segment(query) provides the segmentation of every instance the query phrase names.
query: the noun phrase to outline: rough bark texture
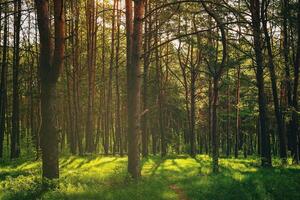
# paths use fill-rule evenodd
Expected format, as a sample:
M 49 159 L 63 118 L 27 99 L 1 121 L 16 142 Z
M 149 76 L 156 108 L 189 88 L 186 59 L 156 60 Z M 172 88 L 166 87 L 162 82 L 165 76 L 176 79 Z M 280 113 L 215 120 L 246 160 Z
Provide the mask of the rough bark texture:
M 264 88 L 264 81 L 263 60 L 261 38 L 262 34 L 261 33 L 260 8 L 260 4 L 259 0 L 250 0 L 250 8 L 252 20 L 252 25 L 254 41 L 254 48 L 256 60 L 256 76 L 258 92 L 259 113 L 260 123 L 261 157 L 261 164 L 264 168 L 272 165 L 271 159 L 270 144 L 270 139 L 269 134 L 267 128 L 267 116 L 265 95 Z
M 134 6 L 134 19 L 132 35 L 132 46 L 129 44 L 128 48 L 132 47 L 132 49 L 130 55 L 131 64 L 128 67 L 128 81 L 127 79 L 128 105 L 128 171 L 133 178 L 136 179 L 141 175 L 140 165 L 139 150 L 140 123 L 140 92 L 141 88 L 140 75 L 140 63 L 141 59 L 142 39 L 142 20 L 144 13 L 144 0 L 136 0 Z M 129 17 L 132 16 L 132 9 L 126 0 L 127 18 L 131 18 Z M 130 22 L 127 28 L 130 29 Z M 131 37 L 131 33 L 126 37 Z M 131 30 L 127 30 L 129 34 Z M 128 20 L 131 21 L 131 19 Z
M 52 57 L 53 45 L 51 40 L 50 25 L 50 21 L 49 2 L 46 0 L 36 0 L 35 2 L 37 10 L 37 17 L 40 36 L 40 61 L 39 72 L 41 84 L 41 112 L 42 122 L 40 131 L 41 137 L 42 159 L 42 173 L 43 177 L 51 179 L 59 177 L 58 156 L 58 133 L 55 126 L 56 121 L 55 116 L 56 83 L 63 65 L 64 49 L 64 17 L 63 0 L 54 0 L 54 13 L 55 43 L 53 56 Z

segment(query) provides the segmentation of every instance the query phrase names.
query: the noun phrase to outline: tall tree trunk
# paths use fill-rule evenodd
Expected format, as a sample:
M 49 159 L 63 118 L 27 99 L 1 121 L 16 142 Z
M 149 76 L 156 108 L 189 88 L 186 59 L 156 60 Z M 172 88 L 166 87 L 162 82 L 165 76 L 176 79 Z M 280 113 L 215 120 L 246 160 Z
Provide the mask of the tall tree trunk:
M 290 66 L 289 58 L 289 54 L 288 31 L 288 27 L 289 9 L 289 0 L 283 0 L 282 6 L 283 20 L 283 50 L 285 70 L 285 82 L 286 86 L 287 94 L 288 105 L 291 106 L 292 104 L 292 92 L 290 72 L 290 69 L 289 64 Z
M 105 70 L 105 66 L 106 62 L 105 61 L 106 58 L 105 53 L 106 38 L 105 34 L 106 34 L 105 28 L 106 30 L 105 22 L 106 24 L 105 16 L 105 12 L 102 12 L 102 21 L 103 19 L 102 28 L 102 53 L 101 57 L 102 61 L 101 78 L 101 93 L 100 97 L 101 97 L 100 101 L 101 105 L 100 106 L 102 122 L 102 130 L 104 134 L 103 135 L 103 142 L 104 152 L 108 152 L 108 147 L 106 143 L 108 137 L 106 112 L 107 112 L 105 108 L 106 106 L 106 83 Z M 102 9 L 105 10 L 105 0 L 103 0 L 102 5 Z
M 235 143 L 235 158 L 238 158 L 239 144 L 240 127 L 240 121 L 241 123 L 240 116 L 240 84 L 240 73 L 241 71 L 240 66 L 239 64 L 237 71 L 237 79 L 236 96 L 236 126 Z
M 130 39 L 128 48 L 132 47 L 132 49 L 130 55 L 131 62 L 128 69 L 127 91 L 128 93 L 128 156 L 128 171 L 133 178 L 136 179 L 141 175 L 139 152 L 139 146 L 140 124 L 140 92 L 141 88 L 140 79 L 140 63 L 141 59 L 142 39 L 142 28 L 143 26 L 142 21 L 144 14 L 144 0 L 136 0 L 134 6 L 134 19 L 132 35 L 132 39 Z M 128 5 L 128 0 L 126 2 L 127 21 L 133 21 L 129 18 L 132 16 L 132 6 Z M 126 39 L 131 38 L 130 30 L 131 26 L 128 22 L 127 31 L 128 34 Z
M 72 87 L 71 89 L 72 82 L 75 82 L 75 79 L 71 80 L 71 76 L 70 75 L 71 72 L 70 67 L 71 69 L 69 62 L 68 63 L 66 59 L 65 64 L 65 69 L 66 83 L 67 83 L 65 88 L 66 98 L 66 102 L 63 103 L 66 104 L 67 104 L 66 109 L 66 113 L 67 119 L 65 120 L 67 123 L 66 131 L 68 138 L 67 136 L 68 141 L 67 141 L 70 148 L 70 150 L 71 154 L 75 155 L 76 153 L 76 138 L 74 133 L 76 132 L 75 127 L 75 109 L 76 108 L 72 107 L 72 99 L 71 95 Z M 69 28 L 69 32 L 70 34 L 70 30 Z
M 51 40 L 49 2 L 46 0 L 34 0 L 37 8 L 37 18 L 40 35 L 40 61 L 39 72 L 41 83 L 41 114 L 42 118 L 41 131 L 42 164 L 43 177 L 51 179 L 59 177 L 58 156 L 58 133 L 55 126 L 56 121 L 55 116 L 56 83 L 60 74 L 63 65 L 64 51 L 64 12 L 64 5 L 62 0 L 54 0 L 54 9 L 55 43 L 53 57 L 52 55 L 53 45 Z
M 263 0 L 262 3 L 262 7 L 261 12 L 263 28 L 264 33 L 267 46 L 268 58 L 268 64 L 271 78 L 272 88 L 273 99 L 275 114 L 277 122 L 277 130 L 279 135 L 280 149 L 280 156 L 282 160 L 282 163 L 285 164 L 287 163 L 287 155 L 286 142 L 286 138 L 283 126 L 283 121 L 281 109 L 279 104 L 279 100 L 277 88 L 277 78 L 275 72 L 274 58 L 271 45 L 271 41 L 268 30 L 267 25 L 267 6 L 265 1 Z
M 112 79 L 114 64 L 115 48 L 114 50 L 115 42 L 115 14 L 116 0 L 113 1 L 112 19 L 111 38 L 111 45 L 110 60 L 109 75 L 107 97 L 106 104 L 106 116 L 107 122 L 105 134 L 105 152 L 106 156 L 108 154 L 109 146 L 110 142 L 113 142 L 111 141 L 109 141 L 110 129 L 110 125 L 113 124 L 112 113 L 111 114 L 112 106 Z
M 160 145 L 161 155 L 162 157 L 166 156 L 167 152 L 166 142 L 165 131 L 163 115 L 164 110 L 163 105 L 163 100 L 162 81 L 162 70 L 161 63 L 159 59 L 159 48 L 156 48 L 155 51 L 156 79 L 157 82 L 155 83 L 157 84 L 156 89 L 157 96 L 158 116 L 158 125 L 160 136 L 161 141 Z M 159 37 L 158 27 L 159 27 L 158 19 L 156 19 L 156 27 L 155 44 L 158 45 L 159 43 L 158 37 Z
M 144 113 L 141 120 L 142 132 L 142 156 L 147 158 L 148 154 L 148 109 L 148 77 L 150 61 L 149 58 L 150 58 L 150 54 L 149 53 L 145 53 L 144 57 L 144 61 L 143 82 L 143 113 Z M 144 52 L 147 52 L 150 47 L 151 43 L 151 35 L 152 37 L 151 30 L 151 22 L 152 24 L 151 17 L 147 20 L 145 22 L 144 32 L 145 36 L 144 41 Z M 145 4 L 145 12 L 147 13 L 150 8 L 151 10 L 151 2 L 148 0 L 146 0 Z
M 78 151 L 79 155 L 83 155 L 82 139 L 81 134 L 81 130 L 80 109 L 79 101 L 80 91 L 79 85 L 80 79 L 80 75 L 79 50 L 79 0 L 74 0 L 76 1 L 72 1 L 72 11 L 74 22 L 73 28 L 74 36 L 72 42 L 72 51 L 73 59 L 72 57 L 73 73 L 73 84 L 72 88 L 73 88 L 72 94 L 73 98 L 72 97 L 73 103 L 72 101 L 74 112 L 74 137 L 75 153 Z
M 94 151 L 94 110 L 95 76 L 95 48 L 96 50 L 95 43 L 95 1 L 93 0 L 87 0 L 86 6 L 87 28 L 87 56 L 88 78 L 88 101 L 87 114 L 86 135 L 86 152 L 90 153 Z
M 219 156 L 219 135 L 217 131 L 217 111 L 218 101 L 219 85 L 219 81 L 218 79 L 214 77 L 213 81 L 212 106 L 212 146 L 212 150 L 213 168 L 213 172 L 218 172 L 219 170 L 218 160 Z
M 294 83 L 292 103 L 293 104 L 292 121 L 291 125 L 292 137 L 292 151 L 293 163 L 298 164 L 299 164 L 299 129 L 298 114 L 299 110 L 298 105 L 298 94 L 299 76 L 300 56 L 300 0 L 298 0 L 298 15 L 297 13 L 298 22 L 297 26 L 298 28 L 297 32 L 298 36 L 297 47 L 296 55 L 294 63 Z
M 264 81 L 263 60 L 261 38 L 262 34 L 261 33 L 260 9 L 261 9 L 259 0 L 250 0 L 250 8 L 252 20 L 252 24 L 254 43 L 254 48 L 256 60 L 256 77 L 258 92 L 259 113 L 260 123 L 261 157 L 261 165 L 264 167 L 268 167 L 272 165 L 270 147 L 270 138 L 269 133 L 267 129 L 267 110 L 265 97 L 264 86 Z
M 285 82 L 284 80 L 285 86 L 285 94 L 287 102 L 285 106 L 285 111 L 292 107 L 292 90 L 291 79 L 290 64 L 291 66 L 290 59 L 290 55 L 289 57 L 290 51 L 289 52 L 290 46 L 289 39 L 288 20 L 290 16 L 289 8 L 290 10 L 289 0 L 282 0 L 282 10 L 283 18 L 282 22 L 283 22 L 282 26 L 283 34 L 283 46 L 282 50 L 283 52 L 284 62 Z M 288 140 L 287 145 L 289 150 L 291 142 L 291 132 L 292 134 L 291 125 L 291 119 L 287 119 L 289 120 L 284 120 L 282 121 L 286 121 L 285 127 L 286 131 L 286 135 Z
M 119 76 L 119 62 L 120 42 L 120 20 L 121 14 L 119 10 L 119 6 L 120 0 L 117 0 L 116 4 L 117 14 L 117 21 L 116 19 L 117 27 L 117 38 L 115 62 L 116 68 L 115 76 L 116 82 L 116 111 L 115 116 L 116 121 L 115 123 L 116 139 L 117 143 L 116 145 L 120 156 L 123 156 L 122 140 L 121 131 L 121 125 L 120 106 L 120 90 L 119 81 L 120 83 Z
M 211 142 L 212 128 L 212 81 L 211 77 L 209 77 L 208 84 L 208 130 L 207 141 L 206 139 L 207 144 L 206 145 L 208 150 L 208 154 L 211 155 L 211 144 L 210 140 Z
M 19 45 L 20 41 L 21 11 L 21 1 L 19 0 L 14 0 L 14 42 L 13 63 L 13 100 L 12 119 L 12 123 L 11 144 L 11 153 L 10 157 L 13 159 L 19 157 L 20 153 L 20 137 L 19 116 L 19 66 L 20 56 L 19 54 L 20 50 Z
M 212 11 L 204 2 L 205 1 L 201 1 L 201 3 L 205 10 L 215 21 L 220 30 L 221 34 L 222 52 L 222 59 L 220 63 L 218 63 L 214 70 L 215 72 L 213 76 L 212 105 L 212 131 L 211 135 L 212 147 L 212 164 L 213 172 L 216 173 L 219 171 L 218 158 L 219 160 L 219 135 L 217 131 L 217 110 L 218 102 L 219 86 L 219 82 L 223 74 L 226 64 L 226 60 L 228 59 L 227 54 L 227 42 L 224 24 L 221 19 L 216 12 Z M 217 64 L 218 60 L 218 52 L 216 55 L 215 61 Z M 217 53 L 218 51 L 218 47 L 216 51 Z
M 8 50 L 7 46 L 8 40 L 8 8 L 7 4 L 5 4 L 4 11 L 5 12 L 4 17 L 4 27 L 3 42 L 2 59 L 1 72 L 1 76 L 0 91 L 1 89 L 0 98 L 0 158 L 4 157 L 3 156 L 3 152 L 4 148 L 3 143 L 4 143 L 5 125 L 6 106 L 7 94 L 7 56 Z
M 230 114 L 230 84 L 227 84 L 227 103 L 226 110 L 227 114 L 225 115 L 227 115 L 226 126 L 226 156 L 229 157 L 231 152 L 231 141 L 230 128 L 230 124 L 231 120 L 229 119 L 231 119 Z M 226 81 L 229 81 L 229 70 L 227 70 L 227 78 L 228 80 Z
M 36 159 L 40 158 L 41 150 L 41 135 L 40 137 L 41 131 L 40 133 L 42 119 L 41 118 L 41 97 L 39 96 L 37 103 L 36 119 L 36 130 L 35 128 L 36 136 Z M 38 31 L 39 33 L 38 26 L 39 26 L 36 22 L 35 27 L 35 43 L 34 41 L 35 47 L 35 51 L 37 52 L 39 51 L 38 36 Z M 37 90 L 40 95 L 41 87 L 41 82 L 39 76 L 36 77 L 37 86 Z M 36 60 L 38 68 L 39 68 L 40 64 L 40 59 L 39 54 L 36 54 L 34 57 L 35 61 Z M 37 13 L 35 13 L 35 17 L 37 20 Z M 39 71 L 39 70 L 40 69 L 36 70 Z
M 193 60 L 193 45 L 191 45 L 191 63 L 192 63 L 190 71 L 191 78 L 190 85 L 190 125 L 190 147 L 190 153 L 191 157 L 195 157 L 196 155 L 196 149 L 195 130 L 195 120 L 196 94 L 196 78 L 197 74 L 195 65 L 192 60 Z

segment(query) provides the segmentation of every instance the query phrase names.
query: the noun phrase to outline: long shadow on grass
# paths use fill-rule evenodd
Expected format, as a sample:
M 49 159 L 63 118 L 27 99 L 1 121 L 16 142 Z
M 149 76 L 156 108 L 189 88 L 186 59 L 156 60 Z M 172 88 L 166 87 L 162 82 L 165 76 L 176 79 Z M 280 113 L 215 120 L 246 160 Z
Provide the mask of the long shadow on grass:
M 92 166 L 90 167 L 93 168 L 95 167 L 98 168 L 108 164 L 112 163 L 118 160 L 118 158 L 114 158 L 114 159 L 102 162 L 99 163 Z M 120 161 L 117 162 L 120 163 L 122 162 L 122 160 L 121 159 Z M 125 161 L 123 161 L 123 162 L 127 162 Z
M 257 163 L 253 162 L 237 160 L 230 161 L 232 165 L 224 165 L 221 161 L 220 168 L 220 173 L 216 174 L 210 174 L 204 177 L 194 177 L 182 181 L 181 185 L 191 199 L 259 199 L 273 199 L 277 200 L 286 199 L 300 199 L 300 193 L 298 192 L 300 189 L 300 170 L 277 167 L 266 169 L 257 167 Z M 233 168 L 234 163 L 243 164 L 244 166 L 242 170 L 237 167 Z M 203 164 L 203 160 L 199 159 L 195 159 L 199 164 L 205 165 L 210 163 Z
M 72 157 L 68 159 L 65 158 L 61 160 L 63 161 L 60 162 L 60 168 L 64 168 L 65 166 L 69 165 L 74 162 L 77 158 L 76 157 Z
M 17 170 L 13 170 L 15 171 L 10 171 L 0 172 L 0 180 L 2 181 L 6 179 L 7 177 L 16 178 L 19 176 L 26 176 L 32 174 L 27 171 Z

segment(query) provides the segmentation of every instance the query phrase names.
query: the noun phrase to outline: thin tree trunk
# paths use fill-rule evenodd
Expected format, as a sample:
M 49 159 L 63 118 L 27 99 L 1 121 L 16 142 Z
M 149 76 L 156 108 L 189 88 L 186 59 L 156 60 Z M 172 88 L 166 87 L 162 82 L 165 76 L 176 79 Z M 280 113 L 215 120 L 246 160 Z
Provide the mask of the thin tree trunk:
M 214 76 L 213 82 L 212 105 L 212 150 L 213 168 L 213 172 L 218 172 L 219 170 L 218 160 L 219 156 L 219 135 L 217 131 L 217 109 L 218 103 L 219 81 Z
M 227 84 L 227 103 L 226 110 L 227 114 L 225 115 L 227 115 L 226 126 L 226 156 L 229 157 L 231 152 L 231 143 L 230 126 L 231 119 L 230 114 L 230 84 Z M 229 70 L 227 70 L 227 80 L 229 77 Z M 229 81 L 228 79 L 227 81 Z
M 158 116 L 158 125 L 160 136 L 160 145 L 161 155 L 162 157 L 166 156 L 167 152 L 166 144 L 165 131 L 163 115 L 164 110 L 163 107 L 163 103 L 162 84 L 162 77 L 161 79 L 162 73 L 161 64 L 159 58 L 159 48 L 156 48 L 155 53 L 155 57 L 156 77 L 156 81 L 157 87 L 156 85 L 157 96 Z M 159 43 L 158 36 L 159 38 L 158 28 L 159 24 L 157 20 L 156 22 L 156 27 L 157 29 L 155 37 L 155 44 L 159 44 Z
M 211 144 L 210 140 L 211 142 L 212 128 L 212 82 L 211 77 L 209 77 L 208 84 L 208 133 L 206 143 L 207 143 L 206 145 L 208 150 L 208 154 L 211 155 Z
M 108 151 L 108 146 L 106 145 L 106 141 L 108 136 L 106 136 L 107 132 L 107 123 L 106 112 L 107 112 L 105 108 L 106 106 L 106 86 L 105 67 L 105 58 L 106 60 L 105 51 L 106 39 L 105 32 L 106 34 L 105 28 L 106 30 L 105 23 L 106 23 L 105 16 L 105 12 L 103 12 L 102 15 L 102 21 L 103 19 L 102 28 L 102 53 L 101 57 L 102 61 L 101 78 L 101 96 L 100 103 L 101 103 L 100 107 L 102 120 L 101 119 L 103 135 L 102 141 L 104 149 L 104 153 Z M 102 5 L 102 9 L 105 10 L 105 0 L 103 0 Z
M 120 17 L 119 4 L 120 0 L 116 0 L 117 18 L 116 22 L 117 26 L 117 35 L 116 54 L 115 58 L 116 70 L 115 74 L 116 84 L 116 106 L 115 121 L 116 119 L 115 126 L 116 138 L 117 144 L 116 144 L 118 152 L 119 152 L 120 156 L 123 156 L 122 141 L 121 133 L 121 129 L 120 102 L 119 74 L 119 61 L 120 43 Z
M 196 155 L 196 149 L 195 130 L 195 120 L 196 94 L 196 87 L 195 85 L 197 73 L 196 70 L 195 65 L 192 60 L 193 58 L 193 45 L 191 45 L 191 66 L 190 73 L 191 77 L 190 86 L 190 121 L 191 119 L 190 128 L 190 143 L 191 147 L 190 152 L 191 157 L 195 157 Z
M 11 144 L 11 153 L 10 157 L 13 159 L 14 158 L 18 158 L 20 155 L 20 137 L 19 116 L 19 72 L 20 50 L 19 45 L 20 41 L 21 11 L 21 1 L 19 0 L 15 0 L 14 3 L 14 42 L 13 63 L 13 100 L 12 119 L 12 123 Z
M 4 157 L 3 156 L 3 152 L 4 148 L 3 143 L 4 143 L 5 125 L 6 106 L 7 96 L 7 55 L 8 51 L 7 47 L 8 39 L 8 8 L 7 4 L 5 4 L 4 11 L 5 12 L 4 19 L 5 17 L 4 24 L 3 44 L 2 57 L 1 76 L 0 91 L 1 89 L 0 98 L 0 158 Z
M 82 142 L 81 137 L 81 130 L 79 100 L 79 69 L 80 69 L 79 65 L 79 2 L 79 0 L 72 1 L 72 10 L 74 22 L 73 28 L 74 36 L 72 42 L 72 51 L 73 59 L 72 57 L 73 73 L 73 82 L 72 89 L 73 89 L 72 93 L 73 99 L 72 97 L 73 103 L 72 101 L 74 112 L 74 135 L 73 133 L 74 138 L 73 141 L 75 146 L 73 150 L 71 150 L 74 154 L 74 149 L 76 154 L 78 148 L 78 151 L 79 155 L 83 154 Z
M 240 127 L 240 104 L 240 74 L 241 68 L 240 70 L 240 65 L 238 65 L 237 74 L 237 80 L 236 97 L 236 126 L 235 143 L 235 158 L 238 158 L 239 144 Z
M 141 120 L 142 125 L 142 156 L 147 158 L 148 154 L 148 116 L 147 112 L 148 106 L 148 74 L 150 62 L 149 60 L 150 54 L 145 54 L 144 57 L 144 62 L 143 83 L 143 113 L 144 113 Z M 144 45 L 144 52 L 147 52 L 150 47 L 152 34 L 151 33 L 151 18 L 150 16 L 149 23 L 147 19 L 145 22 L 144 34 L 145 32 Z M 151 2 L 148 0 L 146 0 L 145 4 L 145 11 L 147 14 L 148 9 L 151 9 Z
M 87 114 L 86 135 L 86 152 L 91 153 L 94 151 L 94 110 L 95 76 L 95 61 L 94 63 L 95 57 L 95 1 L 93 0 L 87 0 L 86 8 L 87 26 L 87 52 L 88 50 L 87 56 L 88 78 L 88 101 Z
M 112 142 L 113 141 L 109 141 L 110 130 L 109 128 L 112 123 L 113 125 L 112 112 L 111 114 L 112 106 L 112 79 L 114 64 L 115 48 L 114 50 L 115 42 L 115 16 L 116 0 L 113 1 L 112 19 L 111 38 L 111 43 L 110 62 L 109 73 L 108 88 L 106 104 L 106 114 L 107 122 L 105 134 L 105 146 L 104 151 L 105 149 L 105 154 L 107 155 L 109 150 L 110 142 Z

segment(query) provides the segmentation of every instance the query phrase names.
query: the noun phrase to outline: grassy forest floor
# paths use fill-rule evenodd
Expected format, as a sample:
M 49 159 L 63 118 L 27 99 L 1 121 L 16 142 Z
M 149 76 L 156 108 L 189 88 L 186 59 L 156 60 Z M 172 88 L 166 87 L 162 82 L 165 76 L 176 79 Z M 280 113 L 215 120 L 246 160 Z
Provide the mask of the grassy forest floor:
M 29 199 L 69 199 L 71 200 L 106 199 L 138 200 L 181 199 L 276 199 L 280 200 L 287 199 L 300 199 L 300 167 L 296 166 L 280 167 L 278 159 L 274 161 L 275 168 L 267 169 L 260 169 L 258 158 L 238 159 L 220 159 L 220 173 L 216 175 L 211 173 L 210 158 L 207 156 L 199 156 L 195 159 L 185 156 L 170 156 L 164 159 L 157 157 L 150 157 L 142 161 L 142 174 L 143 178 L 137 183 L 129 179 L 126 173 L 127 158 L 113 157 L 102 157 L 94 155 L 93 156 L 77 157 L 79 156 L 65 157 L 60 158 L 60 177 L 59 181 L 53 189 L 45 191 L 42 186 L 40 177 L 41 171 L 41 162 L 37 161 L 25 161 L 19 160 L 11 162 L 0 164 L 0 199 L 24 200 Z

